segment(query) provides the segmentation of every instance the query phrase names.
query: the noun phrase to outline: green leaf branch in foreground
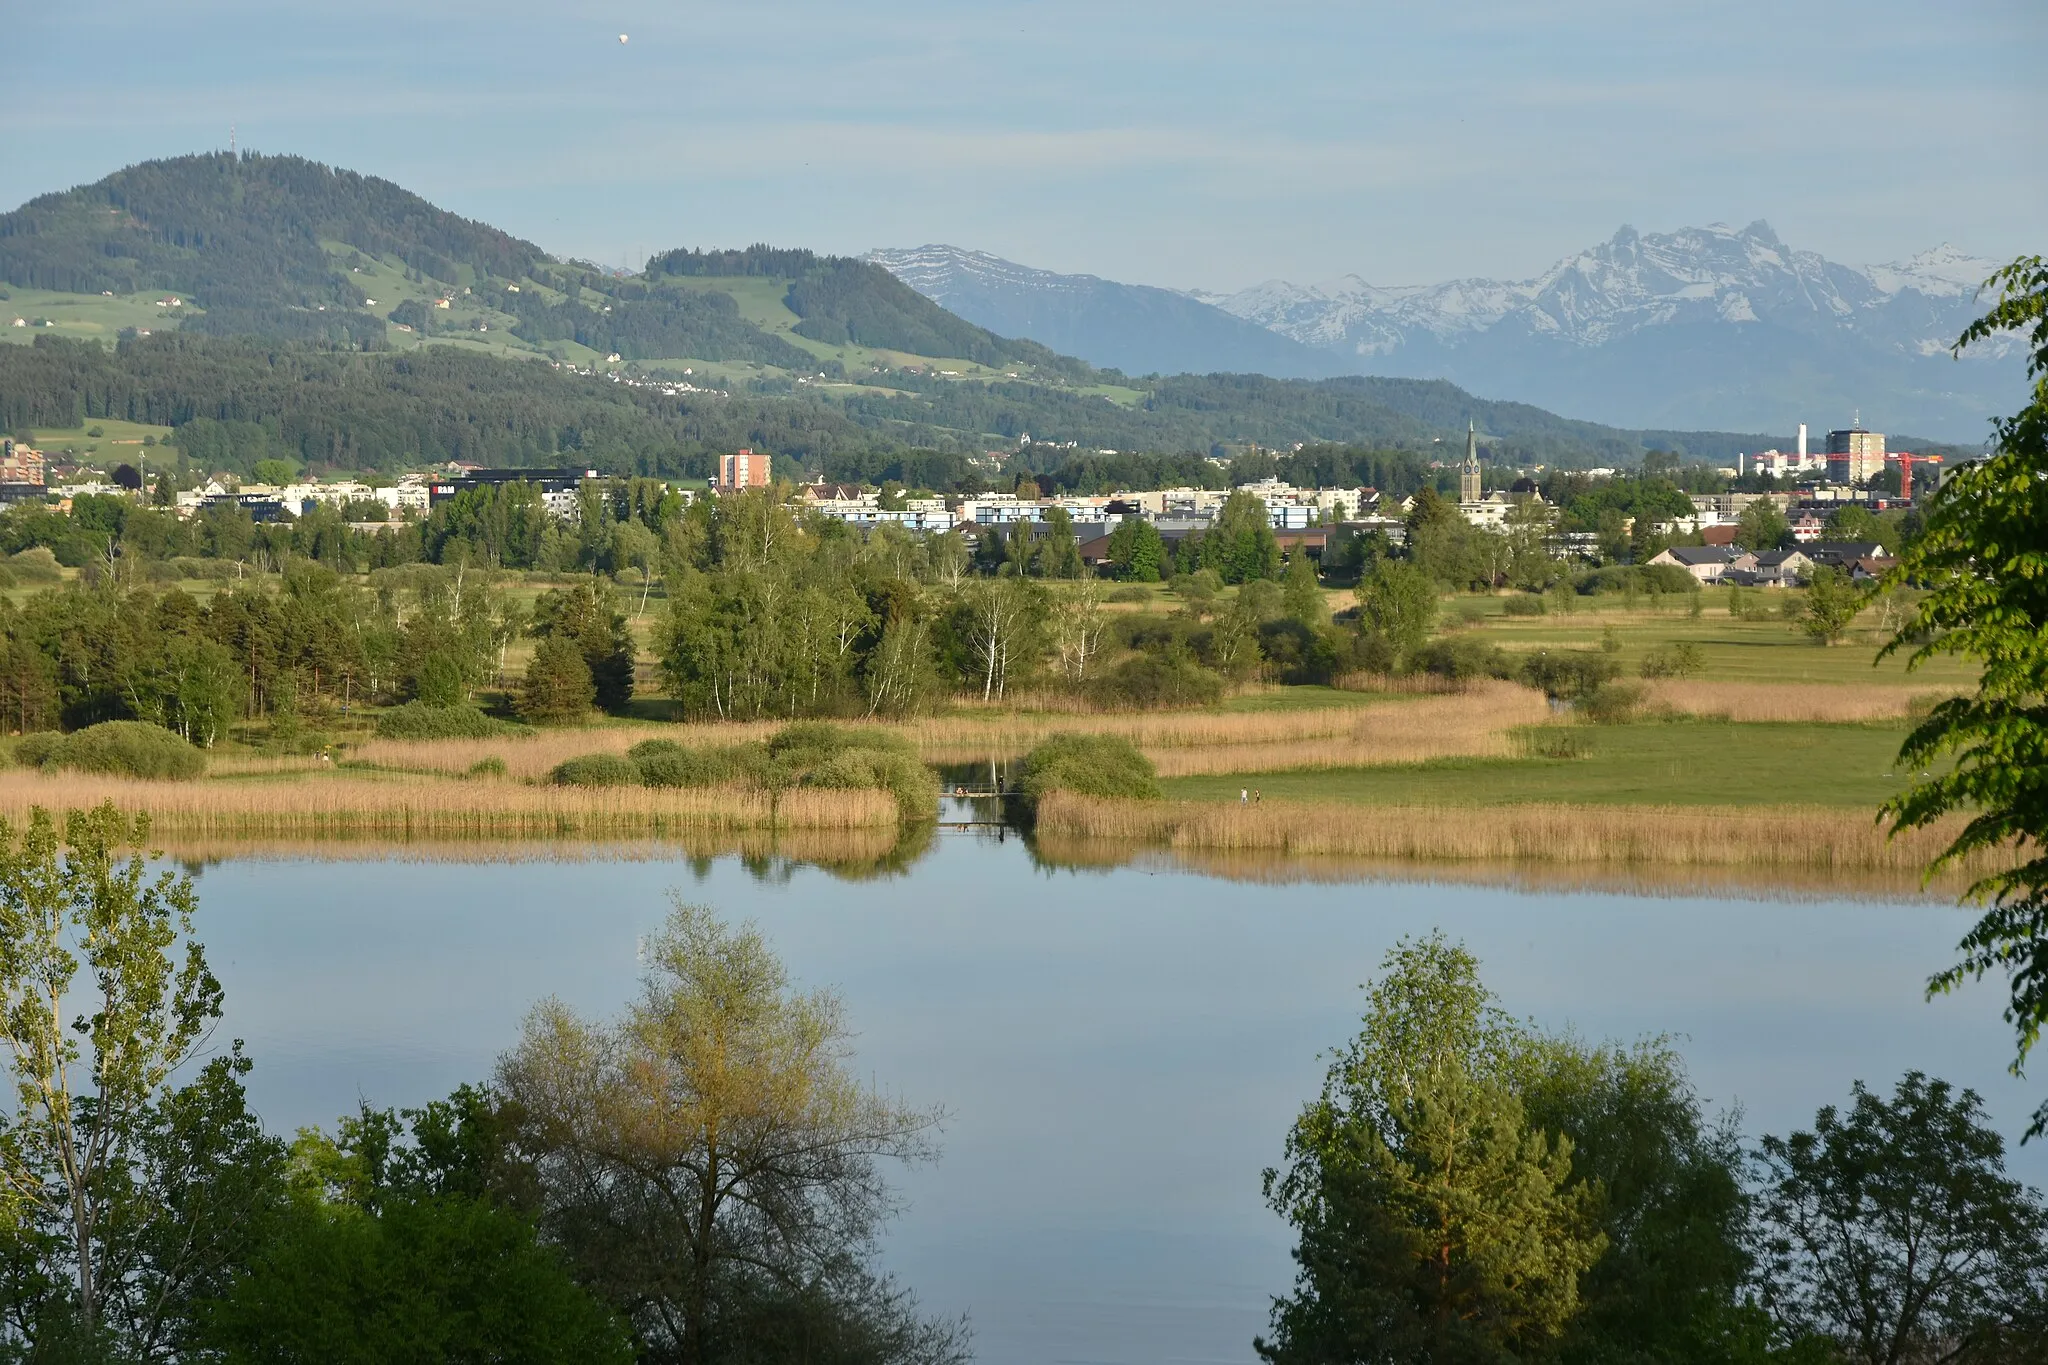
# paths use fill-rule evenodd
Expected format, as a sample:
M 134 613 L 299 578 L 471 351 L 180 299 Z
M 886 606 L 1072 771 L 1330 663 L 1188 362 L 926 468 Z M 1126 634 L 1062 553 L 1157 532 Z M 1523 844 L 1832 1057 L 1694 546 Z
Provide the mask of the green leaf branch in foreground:
M 1931 980 L 1930 993 L 1946 992 L 1992 971 L 2004 971 L 2011 985 L 2006 1017 L 2017 1032 L 2016 1076 L 2048 1023 L 2048 265 L 2038 256 L 2018 259 L 1987 282 L 2002 293 L 1997 305 L 1965 332 L 1956 349 L 2004 332 L 2023 331 L 2031 348 L 2032 399 L 2018 414 L 1996 422 L 1995 455 L 1958 469 L 1930 499 L 1923 534 L 1906 547 L 1890 580 L 1928 589 L 1916 612 L 1879 655 L 1907 649 L 1909 668 L 1943 654 L 1973 660 L 1983 668 L 1976 693 L 1944 701 L 1907 737 L 1900 760 L 1924 777 L 1884 807 L 1896 831 L 1929 825 L 1957 812 L 1969 819 L 1929 872 L 1971 859 L 1994 858 L 2003 863 L 1974 882 L 1967 895 L 1989 906 L 1960 945 L 1961 960 Z M 2048 1131 L 2048 1103 L 2036 1111 L 2028 1138 Z

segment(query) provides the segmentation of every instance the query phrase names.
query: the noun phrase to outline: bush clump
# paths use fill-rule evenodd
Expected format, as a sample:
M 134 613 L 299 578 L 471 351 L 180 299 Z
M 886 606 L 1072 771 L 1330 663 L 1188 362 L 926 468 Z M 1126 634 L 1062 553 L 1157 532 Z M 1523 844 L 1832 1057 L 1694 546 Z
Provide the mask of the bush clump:
M 1613 681 L 1619 674 L 1619 666 L 1612 657 L 1585 651 L 1565 650 L 1541 652 L 1526 659 L 1522 667 L 1522 679 L 1533 687 L 1539 688 L 1553 700 L 1574 701 L 1591 696 L 1598 688 Z
M 724 785 L 766 785 L 766 747 L 758 744 L 688 748 L 669 740 L 647 740 L 633 746 L 626 755 L 640 771 L 641 781 L 649 787 L 696 788 Z
M 475 707 L 463 704 L 437 705 L 422 701 L 410 701 L 385 712 L 377 719 L 376 732 L 382 738 L 408 740 L 465 739 L 493 738 L 515 730 L 515 726 L 486 715 Z
M 200 776 L 206 767 L 203 753 L 177 734 L 158 726 L 138 721 L 108 721 L 68 734 L 44 732 L 26 736 L 15 745 L 15 758 L 25 765 L 49 769 L 64 769 L 157 780 L 188 780 Z
M 1480 638 L 1468 636 L 1454 636 L 1432 640 L 1414 653 L 1411 663 L 1414 670 L 1459 683 L 1486 678 L 1510 679 L 1517 675 L 1518 665 L 1512 655 Z
M 1515 617 L 1532 617 L 1547 615 L 1547 604 L 1544 596 L 1524 594 L 1508 597 L 1503 604 L 1504 615 Z
M 22 551 L 7 558 L 6 567 L 14 580 L 21 583 L 46 583 L 59 581 L 63 575 L 57 556 L 48 547 L 36 546 Z
M 1620 724 L 1636 718 L 1642 711 L 1648 699 L 1648 689 L 1641 683 L 1625 681 L 1608 681 L 1598 685 L 1579 699 L 1575 705 L 1576 711 L 1586 719 L 1598 724 Z
M 1222 694 L 1223 680 L 1217 673 L 1201 666 L 1186 649 L 1171 649 L 1162 653 L 1144 653 L 1128 659 L 1092 683 L 1090 690 L 1097 701 L 1112 708 L 1145 710 L 1214 704 Z
M 1639 675 L 1646 679 L 1691 677 L 1705 668 L 1704 654 L 1698 645 L 1691 642 L 1679 642 L 1667 648 L 1655 648 L 1648 652 L 1640 663 Z
M 617 754 L 601 752 L 568 759 L 550 771 L 549 779 L 555 786 L 610 787 L 643 785 L 640 769 L 631 759 Z
M 1130 741 L 1117 735 L 1066 734 L 1051 736 L 1027 754 L 1019 790 L 1033 804 L 1052 791 L 1066 791 L 1085 796 L 1156 801 L 1162 797 L 1154 764 Z
M 809 721 L 792 723 L 765 742 L 692 748 L 660 738 L 634 744 L 624 756 L 607 753 L 585 755 L 556 766 L 549 778 L 559 785 L 596 786 L 640 785 L 655 788 L 702 788 L 732 786 L 778 791 L 796 787 L 881 790 L 893 796 L 904 819 L 932 818 L 937 813 L 937 781 L 908 741 L 891 733 Z

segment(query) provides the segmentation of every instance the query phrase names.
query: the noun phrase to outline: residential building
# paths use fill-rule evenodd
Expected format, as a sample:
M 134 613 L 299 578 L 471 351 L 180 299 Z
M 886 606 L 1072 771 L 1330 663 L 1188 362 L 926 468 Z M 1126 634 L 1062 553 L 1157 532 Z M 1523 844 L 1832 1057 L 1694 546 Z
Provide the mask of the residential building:
M 45 460 L 42 453 L 23 443 L 8 438 L 0 440 L 0 483 L 34 485 L 40 488 L 45 484 Z
M 720 493 L 728 493 L 750 488 L 765 487 L 770 483 L 770 456 L 764 453 L 758 454 L 747 448 L 734 453 L 722 456 L 714 486 Z
M 1704 545 L 1700 546 L 1674 546 L 1666 549 L 1647 562 L 1651 564 L 1682 567 L 1702 584 L 1716 583 L 1729 570 L 1753 571 L 1757 557 L 1731 546 Z
M 1757 585 L 1769 587 L 1788 587 L 1804 580 L 1813 568 L 1813 561 L 1799 549 L 1768 551 L 1755 556 L 1750 570 Z

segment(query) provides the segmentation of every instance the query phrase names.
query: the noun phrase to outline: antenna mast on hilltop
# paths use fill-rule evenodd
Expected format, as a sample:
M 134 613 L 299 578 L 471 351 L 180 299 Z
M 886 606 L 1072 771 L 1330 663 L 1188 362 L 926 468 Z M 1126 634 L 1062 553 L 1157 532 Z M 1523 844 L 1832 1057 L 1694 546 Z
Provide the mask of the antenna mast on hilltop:
M 235 125 L 231 123 L 230 138 L 230 151 L 231 157 L 236 154 L 236 129 Z

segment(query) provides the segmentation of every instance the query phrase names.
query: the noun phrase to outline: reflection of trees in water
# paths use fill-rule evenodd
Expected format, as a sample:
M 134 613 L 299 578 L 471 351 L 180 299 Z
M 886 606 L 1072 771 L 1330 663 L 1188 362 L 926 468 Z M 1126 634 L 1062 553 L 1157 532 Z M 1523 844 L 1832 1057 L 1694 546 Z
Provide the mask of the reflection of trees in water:
M 1422 862 L 1288 854 L 1277 850 L 1204 850 L 1164 848 L 1137 842 L 1040 834 L 1003 821 L 1006 802 L 969 799 L 975 827 L 948 830 L 931 821 L 846 831 L 764 831 L 688 840 L 590 841 L 389 840 L 209 841 L 203 844 L 168 841 L 167 855 L 194 876 L 216 863 L 238 860 L 517 862 L 534 861 L 687 861 L 693 880 L 707 881 L 720 858 L 738 856 L 751 876 L 767 885 L 787 884 L 798 866 L 814 866 L 843 881 L 866 881 L 907 875 L 945 838 L 994 845 L 1020 842 L 1035 869 L 1106 872 L 1124 867 L 1189 873 L 1246 883 L 1433 882 L 1551 893 L 1587 892 L 1665 897 L 1720 896 L 1767 900 L 1868 899 L 1906 901 L 1953 899 L 1954 877 L 1922 888 L 1916 873 L 1853 872 L 1843 869 L 1661 867 L 1653 864 L 1568 865 L 1501 862 Z
M 1028 842 L 1035 866 L 1054 870 L 1106 871 L 1124 867 L 1192 873 L 1232 881 L 1267 884 L 1388 882 L 1472 885 L 1541 893 L 1580 892 L 1678 898 L 1712 896 L 1760 900 L 1833 900 L 1848 897 L 1889 901 L 1952 900 L 1956 887 L 1942 880 L 1923 888 L 1918 873 L 1786 868 L 1720 868 L 1642 863 L 1565 865 L 1531 862 L 1437 862 L 1291 854 L 1277 850 L 1170 849 L 1133 841 L 1078 838 L 1037 833 Z

